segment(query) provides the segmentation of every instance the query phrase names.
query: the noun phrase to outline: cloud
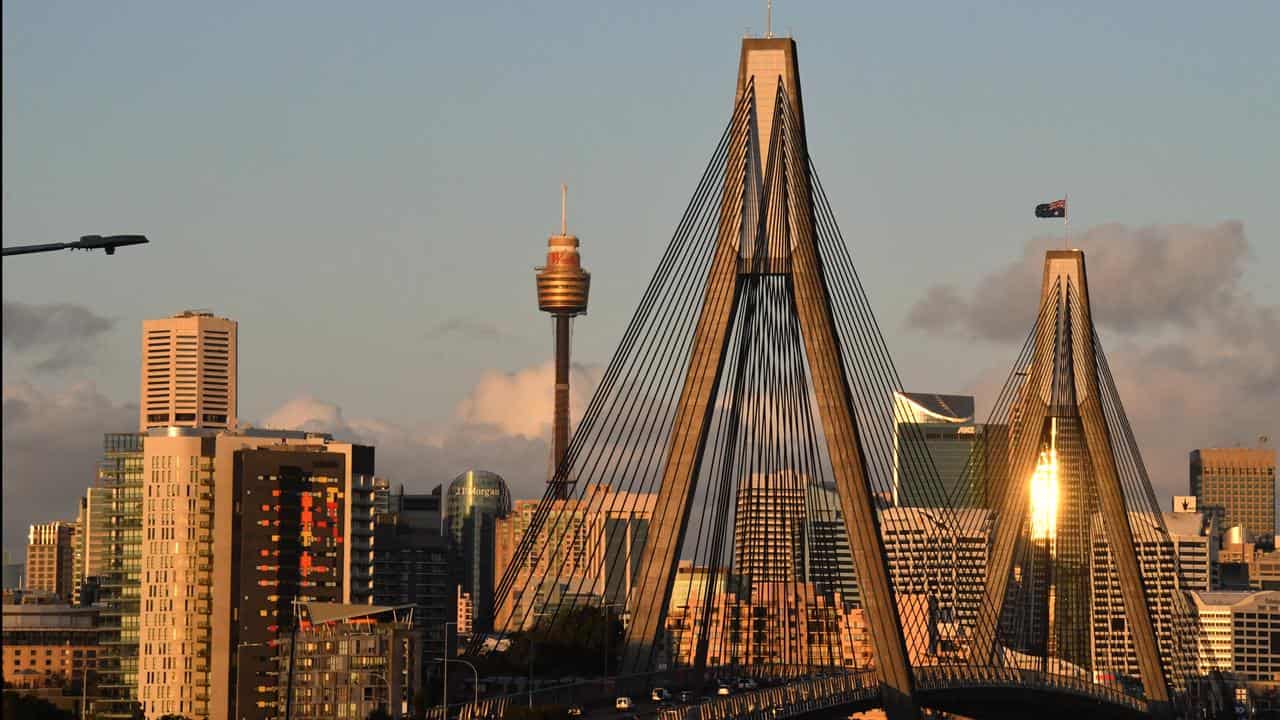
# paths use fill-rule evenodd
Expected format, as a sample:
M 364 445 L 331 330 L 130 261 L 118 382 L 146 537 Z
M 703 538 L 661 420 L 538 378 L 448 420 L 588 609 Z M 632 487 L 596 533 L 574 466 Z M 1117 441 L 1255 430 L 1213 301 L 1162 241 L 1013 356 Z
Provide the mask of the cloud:
M 1187 492 L 1187 453 L 1193 448 L 1251 443 L 1258 435 L 1276 436 L 1280 381 L 1280 307 L 1259 303 L 1242 282 L 1251 251 L 1241 222 L 1226 222 L 1211 226 L 1161 225 L 1136 228 L 1115 224 L 1097 226 L 1072 239 L 1074 245 L 1085 250 L 1092 307 L 1101 340 L 1123 402 L 1156 489 L 1167 494 Z M 1009 344 L 1025 339 L 1033 323 L 1045 252 L 1061 240 L 1042 236 L 1029 241 L 1018 259 L 981 277 L 971 290 L 943 284 L 928 288 L 907 314 L 909 328 Z M 989 395 L 1002 384 L 1007 365 L 986 370 L 975 389 Z
M 397 484 L 403 483 L 409 491 L 425 491 L 439 483 L 447 483 L 456 475 L 470 468 L 487 469 L 505 477 L 515 497 L 540 497 L 549 470 L 551 418 L 553 404 L 554 370 L 550 363 L 508 373 L 495 371 L 486 373 L 458 404 L 450 421 L 438 426 L 411 427 L 372 418 L 347 418 L 340 406 L 311 396 L 296 397 L 270 413 L 261 423 L 265 427 L 331 432 L 335 437 L 375 445 L 377 471 Z M 601 377 L 602 369 L 594 366 L 573 366 L 571 378 L 571 416 L 576 424 Z
M 1240 284 L 1250 251 L 1242 223 L 1231 221 L 1212 226 L 1158 225 L 1135 228 L 1119 224 L 1099 225 L 1071 238 L 1073 245 L 1085 251 L 1095 320 L 1099 326 L 1127 332 L 1153 332 L 1193 328 L 1246 310 L 1253 300 Z M 908 310 L 908 327 L 996 341 L 1025 339 L 1037 308 L 1028 298 L 1038 298 L 1045 251 L 1058 247 L 1060 236 L 1040 236 L 1029 241 L 1016 261 L 981 278 L 974 289 L 964 293 L 953 285 L 934 285 Z
M 6 347 L 26 356 L 39 355 L 29 367 L 36 372 L 47 373 L 89 364 L 92 354 L 93 342 L 114 326 L 114 321 L 98 315 L 84 306 L 66 303 L 37 305 L 5 300 L 3 304 L 3 342 Z
M 466 318 L 455 317 L 441 321 L 428 330 L 427 335 L 438 340 L 451 337 L 475 340 L 483 340 L 487 341 L 508 338 L 508 334 L 496 325 L 492 323 Z
M 57 519 L 75 519 L 78 499 L 95 482 L 97 465 L 102 456 L 103 432 L 128 432 L 137 427 L 137 405 L 113 403 L 100 393 L 92 383 L 78 383 L 59 391 L 45 391 L 27 382 L 12 382 L 3 385 L 3 409 L 4 547 L 13 550 L 25 546 L 25 533 L 29 524 Z
M 511 373 L 490 372 L 484 375 L 466 398 L 459 403 L 455 411 L 455 417 L 460 423 L 491 425 L 506 434 L 529 438 L 550 436 L 554 401 L 554 365 L 549 363 Z M 570 372 L 570 415 L 575 424 L 580 418 L 602 374 L 602 367 L 573 365 Z

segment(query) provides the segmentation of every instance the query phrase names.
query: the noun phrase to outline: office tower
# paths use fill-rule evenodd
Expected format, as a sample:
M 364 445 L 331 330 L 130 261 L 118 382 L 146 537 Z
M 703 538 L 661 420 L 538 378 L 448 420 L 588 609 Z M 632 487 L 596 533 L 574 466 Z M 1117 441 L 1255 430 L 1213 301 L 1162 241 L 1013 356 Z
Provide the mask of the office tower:
M 1272 538 L 1276 533 L 1276 451 L 1272 448 L 1202 448 L 1190 452 L 1190 494 L 1196 496 L 1201 510 L 1221 515 L 1220 527 L 1224 529 L 1239 525 L 1243 527 L 1246 539 Z
M 810 482 L 807 491 L 809 538 L 805 551 L 806 581 L 814 584 L 820 592 L 839 592 L 843 600 L 852 607 L 858 605 L 856 572 L 838 495 L 833 486 Z
M 508 516 L 511 511 L 511 499 L 505 482 L 499 475 L 479 470 L 470 470 L 455 478 L 449 486 L 446 501 L 446 529 L 461 571 L 460 578 L 463 591 L 470 595 L 475 614 L 472 620 L 474 632 L 486 632 L 492 628 L 493 612 L 493 592 L 497 578 L 495 574 L 495 531 L 497 521 Z
M 437 486 L 431 494 L 405 494 L 402 487 L 400 494 L 390 495 L 389 512 L 377 514 L 373 546 L 373 603 L 382 606 L 414 606 L 413 625 L 422 631 L 425 647 L 438 651 L 446 640 L 444 623 L 456 620 L 455 602 L 458 590 L 450 570 L 451 553 L 448 539 L 442 532 L 442 502 L 441 487 Z
M 755 474 L 742 478 L 738 485 L 733 529 L 734 537 L 734 572 L 751 584 L 803 581 L 805 571 L 807 479 L 791 471 L 767 475 Z
M 104 435 L 104 453 L 98 469 L 97 487 L 104 492 L 104 523 L 90 522 L 90 530 L 94 535 L 90 542 L 102 549 L 103 563 L 99 585 L 99 601 L 103 607 L 101 618 L 102 640 L 107 657 L 99 663 L 99 689 L 102 697 L 96 706 L 101 717 L 122 720 L 132 718 L 137 689 L 138 650 L 142 539 L 143 491 L 143 435 L 138 433 L 109 433 Z
M 562 185 L 562 203 L 561 234 L 549 236 L 546 265 L 537 269 L 536 283 L 539 309 L 551 315 L 554 323 L 555 361 L 555 377 L 551 469 L 549 481 L 556 499 L 567 499 L 571 489 L 569 482 L 556 480 L 555 473 L 563 461 L 569 439 L 570 330 L 573 316 L 587 314 L 590 274 L 581 267 L 578 237 L 567 234 L 566 207 L 567 186 Z
M 3 605 L 2 639 L 3 653 L 3 676 L 7 687 L 56 689 L 60 695 L 62 687 L 73 686 L 77 688 L 87 679 L 89 686 L 84 688 L 86 697 L 97 699 L 96 672 L 104 650 L 99 641 L 99 608 L 75 608 L 64 604 L 7 604 Z
M 278 665 L 275 706 L 281 709 L 278 717 L 284 717 L 288 690 L 292 685 L 292 702 L 288 715 L 295 720 L 364 719 L 380 708 L 392 718 L 411 717 L 414 696 L 420 689 L 421 662 L 424 652 L 421 634 L 407 618 L 414 612 L 408 608 L 312 602 L 306 604 L 303 611 L 308 624 L 295 638 L 287 633 L 282 637 L 275 654 Z
M 168 318 L 143 321 L 139 432 L 159 427 L 230 429 L 236 426 L 237 398 L 237 322 L 217 317 L 208 311 L 185 311 Z
M 895 426 L 894 441 L 894 483 L 897 506 L 942 506 L 950 503 L 957 507 L 981 507 L 985 502 L 982 451 L 983 426 L 974 423 L 974 399 L 970 396 L 895 392 L 893 397 Z M 937 482 L 933 480 L 930 461 L 937 472 Z
M 80 499 L 80 509 L 77 519 L 78 531 L 75 536 L 74 547 L 74 571 L 72 595 L 72 605 L 87 606 L 96 603 L 108 562 L 107 548 L 104 539 L 108 533 L 114 492 L 112 488 L 94 485 L 87 488 L 85 496 Z
M 929 642 L 930 647 L 907 647 L 917 657 L 930 654 L 954 655 L 964 651 L 976 621 L 984 590 L 991 512 L 978 508 L 941 511 L 928 508 L 901 507 L 884 510 L 880 516 L 887 562 L 895 591 L 901 597 L 915 598 L 906 602 L 930 603 L 930 627 L 918 629 Z M 905 626 L 910 624 L 912 610 L 899 603 Z
M 1206 592 L 1191 592 L 1199 624 L 1198 669 L 1202 676 L 1216 670 L 1245 682 L 1273 681 L 1280 672 L 1280 591 L 1245 592 L 1220 591 Z
M 1205 513 L 1195 512 L 1163 513 L 1163 519 L 1175 550 L 1181 591 L 1197 590 L 1204 591 L 1212 590 L 1214 573 L 1219 561 L 1221 539 L 1213 530 L 1213 517 Z
M 26 589 L 51 593 L 65 601 L 71 599 L 74 573 L 74 541 L 77 530 L 75 522 L 53 521 L 53 522 L 31 525 L 29 529 L 26 564 Z
M 1185 596 L 1182 592 L 1185 584 L 1201 587 L 1211 571 L 1208 566 L 1210 548 L 1203 534 L 1212 521 L 1206 518 L 1176 517 L 1167 513 L 1162 513 L 1168 536 L 1151 513 L 1130 512 L 1130 523 L 1156 638 L 1169 676 L 1174 677 L 1175 668 L 1169 664 L 1178 657 L 1194 651 L 1194 628 L 1181 628 L 1176 626 L 1182 615 L 1176 611 Z M 1109 545 L 1106 541 L 1100 515 L 1094 515 L 1092 522 L 1093 549 L 1090 569 L 1092 602 L 1090 624 L 1092 628 L 1092 667 L 1093 671 L 1138 676 L 1137 658 L 1127 625 L 1119 578 Z M 1180 562 L 1185 559 L 1187 567 L 1179 573 Z
M 529 554 L 523 565 L 515 569 L 516 579 L 503 607 L 497 609 L 497 628 L 512 631 L 530 626 L 535 620 L 534 613 L 554 602 L 569 605 L 612 605 L 619 614 L 633 603 L 643 549 L 648 539 L 655 498 L 653 494 L 616 491 L 605 485 L 594 483 L 585 488 L 581 497 L 554 501 L 534 543 L 541 550 Z M 495 581 L 501 581 L 534 517 L 539 500 L 520 500 L 507 517 L 498 520 L 495 525 Z

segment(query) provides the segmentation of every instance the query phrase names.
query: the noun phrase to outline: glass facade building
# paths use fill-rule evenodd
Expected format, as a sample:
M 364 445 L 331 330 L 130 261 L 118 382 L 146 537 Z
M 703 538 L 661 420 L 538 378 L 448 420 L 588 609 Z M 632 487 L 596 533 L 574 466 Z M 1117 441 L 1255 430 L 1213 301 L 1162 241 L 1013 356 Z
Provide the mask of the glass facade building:
M 984 427 L 974 422 L 974 398 L 969 396 L 895 392 L 893 397 L 895 429 L 894 436 L 894 477 L 895 505 L 903 507 L 928 507 L 942 504 L 942 492 L 954 507 L 984 507 L 985 499 L 982 456 Z M 930 460 L 938 473 L 936 482 L 928 466 Z
M 139 433 L 109 433 L 104 436 L 104 455 L 98 470 L 98 486 L 106 491 L 104 511 L 106 522 L 91 524 L 91 542 L 101 547 L 105 559 L 99 585 L 99 601 L 103 606 L 101 613 L 101 641 L 105 657 L 99 663 L 99 687 L 102 697 L 94 705 L 95 718 L 133 718 L 137 692 L 143 500 L 143 435 Z
M 478 470 L 470 470 L 454 478 L 449 487 L 446 499 L 446 526 L 454 554 L 460 565 L 463 592 L 469 593 L 474 608 L 473 631 L 483 632 L 492 629 L 493 611 L 493 591 L 495 584 L 495 524 L 498 519 L 506 517 L 511 511 L 511 498 L 505 481 L 494 473 Z

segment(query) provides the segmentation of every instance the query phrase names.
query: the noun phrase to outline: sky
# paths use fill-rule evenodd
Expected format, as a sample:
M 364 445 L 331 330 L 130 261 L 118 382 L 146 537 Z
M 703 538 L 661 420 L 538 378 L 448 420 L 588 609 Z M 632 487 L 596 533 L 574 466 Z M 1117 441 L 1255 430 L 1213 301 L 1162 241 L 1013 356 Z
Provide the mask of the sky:
M 384 3 L 83 3 L 18 1 L 3 3 L 3 244 L 61 242 L 89 233 L 146 233 L 153 242 L 112 256 L 65 253 L 4 261 L 4 547 L 18 550 L 27 523 L 74 515 L 75 498 L 92 479 L 102 433 L 135 428 L 141 320 L 204 307 L 240 322 L 240 417 L 248 422 L 327 429 L 379 444 L 379 470 L 412 490 L 425 490 L 475 465 L 505 473 L 517 496 L 533 496 L 546 473 L 550 394 L 550 323 L 536 311 L 533 273 L 558 222 L 559 183 L 569 184 L 569 223 L 593 277 L 590 313 L 575 324 L 575 404 L 584 405 L 665 246 L 731 111 L 740 37 L 764 31 L 765 2 Z M 908 390 L 977 393 L 980 409 L 1007 372 L 1031 318 L 1042 250 L 1063 243 L 1061 225 L 1031 218 L 1033 205 L 1070 194 L 1072 244 L 1087 250 L 1099 329 L 1158 492 L 1184 491 L 1188 449 L 1280 437 L 1280 215 L 1274 211 L 1280 178 L 1279 4 L 1265 2 L 1070 3 L 832 3 L 778 1 L 773 30 L 797 39 L 811 152 Z

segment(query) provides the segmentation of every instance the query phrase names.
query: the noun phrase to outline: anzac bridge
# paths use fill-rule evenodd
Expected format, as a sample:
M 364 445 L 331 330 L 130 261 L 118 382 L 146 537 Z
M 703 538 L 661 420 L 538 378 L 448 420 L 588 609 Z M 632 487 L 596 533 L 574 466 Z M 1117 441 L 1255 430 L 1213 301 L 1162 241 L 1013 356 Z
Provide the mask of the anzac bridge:
M 807 142 L 796 45 L 789 37 L 743 40 L 732 115 L 547 490 L 528 522 L 494 595 L 495 632 L 469 649 L 479 657 L 507 638 L 583 632 L 581 607 L 594 604 L 608 620 L 594 627 L 607 649 L 600 682 L 575 685 L 574 698 L 644 692 L 656 684 L 685 688 L 727 677 L 760 679 L 743 692 L 662 710 L 670 718 L 833 717 L 879 707 L 893 720 L 939 711 L 974 717 L 1172 717 L 1181 713 L 1194 689 L 1195 626 L 1178 584 L 1177 560 L 1092 319 L 1084 253 L 1074 249 L 1046 253 L 1040 296 L 1007 298 L 1039 309 L 960 477 L 942 477 L 917 426 L 893 420 L 902 385 L 850 252 L 823 188 Z M 498 698 L 462 708 L 463 716 L 488 715 Z

